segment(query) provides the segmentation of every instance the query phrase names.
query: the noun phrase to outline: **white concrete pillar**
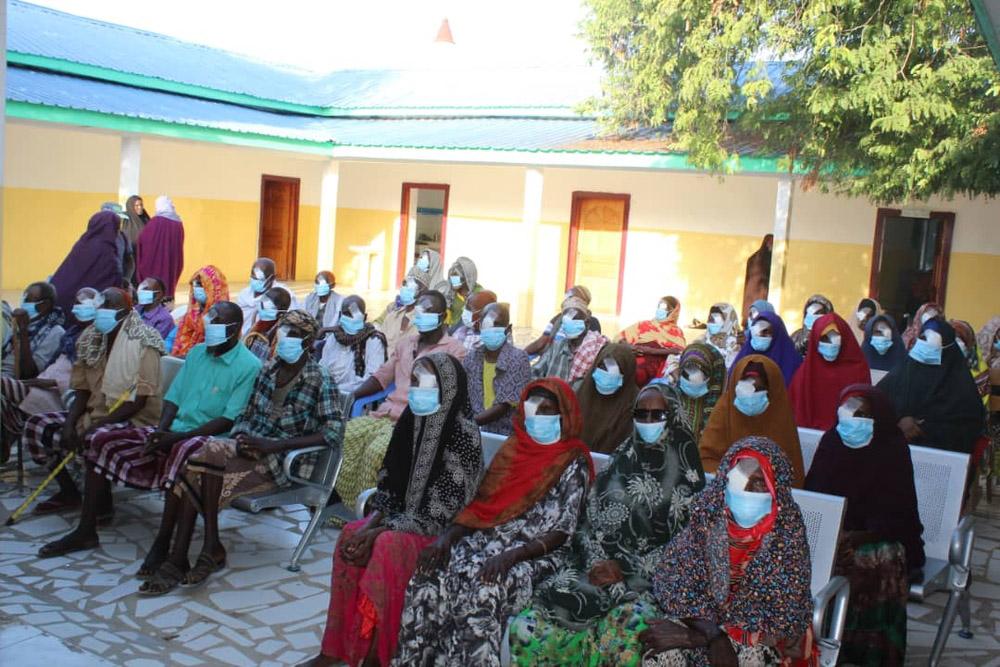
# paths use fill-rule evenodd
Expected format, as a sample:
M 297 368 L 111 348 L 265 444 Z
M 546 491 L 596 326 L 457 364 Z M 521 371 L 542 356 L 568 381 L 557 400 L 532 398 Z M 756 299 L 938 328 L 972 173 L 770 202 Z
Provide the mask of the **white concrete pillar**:
M 317 252 L 317 270 L 331 270 L 336 274 L 338 268 L 343 269 L 347 267 L 334 267 L 335 235 L 339 185 L 339 160 L 330 160 L 325 166 L 321 179 L 320 206 Z
M 521 281 L 518 297 L 517 311 L 515 321 L 519 326 L 531 326 L 533 322 L 537 271 L 536 266 L 538 251 L 538 228 L 541 220 L 544 184 L 544 174 L 542 168 L 528 167 L 525 172 L 522 224 L 522 237 L 526 242 L 525 265 L 521 273 Z
M 791 176 L 781 176 L 777 183 L 773 233 L 774 237 L 772 251 L 768 299 L 779 313 L 781 312 L 783 287 L 785 283 L 787 247 L 789 237 L 793 187 L 794 182 Z
M 123 135 L 121 139 L 120 156 L 120 176 L 118 190 L 118 199 L 120 204 L 124 206 L 128 198 L 133 195 L 141 195 L 140 186 L 141 151 L 141 138 L 136 135 Z

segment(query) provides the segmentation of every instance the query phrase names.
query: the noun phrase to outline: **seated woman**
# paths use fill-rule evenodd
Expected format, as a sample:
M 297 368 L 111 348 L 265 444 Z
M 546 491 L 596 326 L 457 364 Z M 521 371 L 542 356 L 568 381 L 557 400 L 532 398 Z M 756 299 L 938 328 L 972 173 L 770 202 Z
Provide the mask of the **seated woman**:
M 867 325 L 874 317 L 883 314 L 883 310 L 879 302 L 871 298 L 863 298 L 859 303 L 856 311 L 849 319 L 849 324 L 859 345 L 863 342 Z
M 666 546 L 655 572 L 653 586 L 656 610 L 637 602 L 627 605 L 616 613 L 619 642 L 636 648 L 621 652 L 635 660 L 641 651 L 644 666 L 691 665 L 783 665 L 799 660 L 816 665 L 811 626 L 813 605 L 810 589 L 811 569 L 804 521 L 791 493 L 792 468 L 779 447 L 765 437 L 747 437 L 736 442 L 721 461 L 717 476 L 691 504 L 689 525 Z M 638 632 L 639 646 L 627 641 Z
M 986 360 L 986 354 L 980 354 L 976 334 L 970 323 L 962 320 L 950 319 L 949 323 L 956 332 L 956 342 L 962 352 L 977 388 L 979 395 L 985 399 L 989 389 L 989 366 Z
M 988 321 L 977 335 L 977 342 L 981 350 L 988 369 L 988 388 L 985 402 L 987 413 L 987 432 L 993 453 L 1000 451 L 1000 316 L 995 316 Z M 1000 470 L 1000 456 L 994 455 L 994 474 Z
M 560 312 L 554 316 L 546 326 L 541 336 L 527 345 L 524 350 L 530 355 L 540 355 L 553 343 L 566 337 L 561 329 L 562 315 L 571 299 L 581 300 L 588 310 L 592 297 L 589 289 L 581 285 L 575 285 L 565 292 Z M 594 331 L 600 334 L 602 330 L 599 320 L 591 314 L 586 318 L 586 327 L 588 331 Z
M 754 319 L 747 331 L 747 338 L 735 361 L 734 365 L 748 355 L 757 354 L 765 356 L 779 366 L 786 386 L 790 385 L 795 374 L 802 362 L 802 356 L 796 351 L 795 346 L 788 334 L 784 323 L 780 316 L 772 312 L 763 312 Z
M 957 344 L 954 329 L 941 318 L 933 318 L 924 324 L 904 363 L 889 373 L 877 386 L 891 398 L 899 419 L 899 426 L 908 442 L 946 450 L 972 454 L 975 442 L 983 432 L 984 419 L 983 406 L 965 360 Z
M 633 432 L 631 416 L 638 389 L 635 382 L 636 358 L 630 346 L 623 344 L 608 344 L 598 353 L 588 377 L 584 378 L 576 392 L 583 418 L 582 438 L 593 452 L 609 454 L 615 451 Z
M 589 496 L 586 512 L 573 536 L 569 558 L 559 570 L 536 588 L 533 606 L 519 614 L 510 627 L 510 647 L 514 665 L 593 665 L 602 656 L 618 655 L 610 645 L 599 646 L 609 623 L 605 616 L 620 604 L 640 598 L 649 601 L 649 590 L 662 547 L 687 524 L 689 506 L 705 483 L 696 444 L 682 417 L 673 388 L 654 384 L 639 392 L 633 415 L 633 432 L 614 454 L 609 467 L 600 473 Z
M 906 329 L 902 334 L 904 344 L 907 351 L 912 348 L 920 334 L 923 325 L 930 320 L 936 318 L 945 319 L 944 309 L 941 305 L 933 302 L 928 302 L 920 306 L 917 310 Z
M 870 384 L 871 373 L 859 346 L 851 333 L 849 325 L 835 312 L 820 317 L 813 325 L 813 334 L 809 338 L 807 352 L 804 362 L 797 371 L 789 388 L 789 396 L 793 406 L 797 427 L 824 430 L 834 426 L 840 393 L 846 387 L 853 384 Z
M 699 342 L 689 345 L 681 355 L 677 371 L 676 385 L 681 417 L 697 443 L 722 393 L 726 380 L 726 368 L 723 357 L 713 345 Z
M 317 320 L 321 328 L 319 337 L 321 341 L 332 331 L 337 322 L 341 312 L 341 304 L 343 297 L 333 289 L 336 285 L 335 275 L 330 271 L 319 271 L 315 277 L 312 292 L 306 296 L 303 309 Z
M 576 399 L 566 382 L 553 378 L 531 382 L 525 390 L 515 423 L 515 433 L 498 451 L 479 488 L 475 500 L 462 511 L 448 529 L 421 553 L 417 569 L 408 586 L 399 637 L 399 650 L 392 664 L 399 666 L 435 664 L 500 666 L 500 643 L 508 619 L 528 605 L 535 585 L 561 567 L 567 553 L 560 548 L 574 532 L 595 472 L 587 448 L 579 438 L 581 418 Z
M 711 415 L 698 443 L 704 471 L 715 473 L 721 460 L 731 443 L 748 436 L 763 436 L 776 443 L 782 450 L 793 468 L 792 485 L 801 489 L 804 478 L 804 466 L 796 425 L 780 370 L 771 360 L 760 355 L 752 355 L 742 359 L 734 365 L 729 382 Z
M 901 665 L 905 661 L 907 609 L 910 580 L 918 579 L 925 559 L 910 452 L 889 399 L 885 394 L 866 383 L 849 386 L 841 393 L 837 425 L 826 432 L 820 442 L 805 483 L 808 490 L 844 497 L 847 501 L 834 572 L 849 579 L 851 593 L 846 627 L 841 648 L 841 660 L 849 664 L 866 665 Z
M 590 312 L 583 301 L 574 297 L 566 300 L 560 328 L 563 337 L 547 347 L 542 355 L 532 368 L 532 373 L 535 378 L 556 377 L 570 384 L 575 391 L 590 370 L 600 350 L 609 342 L 606 337 L 592 330 L 588 330 L 586 322 L 590 316 Z
M 387 348 L 391 352 L 404 337 L 416 331 L 413 321 L 413 313 L 416 304 L 421 295 L 428 290 L 427 285 L 411 274 L 404 281 L 394 302 L 387 305 L 385 310 L 374 322 L 377 327 L 385 336 Z
M 449 289 L 447 295 L 450 303 L 447 322 L 452 331 L 462 323 L 462 316 L 470 296 L 484 289 L 477 281 L 478 273 L 475 263 L 469 257 L 458 257 L 449 269 L 448 273 Z
M 260 360 L 265 363 L 271 359 L 274 354 L 277 341 L 276 334 L 278 330 L 277 323 L 290 309 L 292 298 L 290 293 L 284 287 L 271 287 L 264 294 L 259 302 L 252 322 L 243 340 L 244 345 Z
M 139 285 L 136 292 L 137 304 L 135 308 L 140 315 L 144 323 L 157 330 L 166 342 L 175 326 L 175 324 L 170 312 L 163 304 L 165 296 L 165 290 L 163 282 L 158 278 L 150 276 L 145 278 Z
M 524 388 L 531 379 L 531 368 L 527 354 L 514 346 L 510 339 L 511 329 L 508 304 L 491 303 L 485 307 L 480 320 L 474 324 L 479 328 L 477 335 L 482 345 L 470 350 L 462 363 L 470 381 L 468 395 L 476 423 L 485 431 L 505 435 L 513 434 L 513 415 L 520 396 Z M 472 297 L 473 302 L 483 291 Z
M 768 301 L 764 299 L 759 299 L 752 302 L 744 315 L 743 328 L 748 331 L 750 326 L 757 318 L 760 314 L 767 313 L 775 313 L 776 311 L 773 305 Z
M 831 301 L 821 294 L 815 294 L 807 299 L 803 311 L 803 326 L 794 332 L 791 336 L 794 346 L 800 357 L 804 357 L 807 350 L 809 335 L 813 325 L 817 319 L 823 315 L 836 311 Z
M 321 365 L 327 369 L 341 392 L 352 393 L 389 359 L 386 336 L 367 321 L 366 304 L 360 296 L 352 295 L 339 300 L 340 310 L 336 326 L 332 328 L 322 352 Z
M 724 357 L 726 370 L 732 365 L 743 343 L 743 335 L 741 330 L 737 313 L 732 305 L 720 302 L 715 304 L 710 308 L 709 315 L 706 325 L 706 333 L 697 342 L 709 344 Z
M 622 331 L 618 337 L 618 342 L 625 343 L 631 346 L 636 356 L 636 365 L 635 382 L 638 387 L 642 387 L 662 373 L 667 356 L 680 353 L 687 344 L 683 331 L 677 323 L 681 312 L 680 302 L 674 296 L 665 296 L 660 299 L 653 319 L 637 323 Z
M 342 661 L 350 665 L 387 665 L 395 652 L 404 595 L 421 550 L 433 541 L 473 498 L 482 472 L 482 451 L 479 431 L 466 407 L 466 375 L 456 358 L 437 352 L 415 362 L 409 405 L 397 422 L 379 475 L 378 490 L 368 502 L 373 511 L 365 518 L 348 524 L 342 531 L 334 555 L 330 605 L 321 654 L 311 664 L 324 665 Z
M 207 265 L 194 273 L 190 280 L 190 289 L 189 304 L 186 311 L 179 319 L 172 349 L 170 355 L 183 358 L 192 347 L 205 341 L 204 317 L 214 304 L 221 301 L 229 301 L 230 295 L 225 275 L 215 266 Z
M 887 314 L 876 315 L 866 325 L 864 342 L 861 347 L 873 376 L 883 376 L 904 361 L 907 357 L 906 349 L 892 316 Z

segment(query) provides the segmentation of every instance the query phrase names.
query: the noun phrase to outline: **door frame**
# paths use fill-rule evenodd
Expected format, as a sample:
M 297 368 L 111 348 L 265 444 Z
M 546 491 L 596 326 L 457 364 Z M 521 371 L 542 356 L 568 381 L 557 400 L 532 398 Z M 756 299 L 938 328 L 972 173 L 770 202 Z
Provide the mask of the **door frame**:
M 297 241 L 298 235 L 301 179 L 296 177 L 289 177 L 267 174 L 261 174 L 261 180 L 259 206 L 258 239 L 258 257 L 261 257 L 261 246 L 263 234 L 263 226 L 265 210 L 265 191 L 268 183 L 285 183 L 292 184 L 294 192 L 293 200 L 292 222 L 290 232 L 291 236 L 290 243 L 286 243 L 286 250 L 285 265 L 288 269 L 289 275 L 281 280 L 294 280 L 296 273 Z
M 926 219 L 938 219 L 942 221 L 942 228 L 937 247 L 934 269 L 934 286 L 937 303 L 944 307 L 945 303 L 955 218 L 955 212 L 931 211 Z M 904 217 L 902 209 L 878 208 L 876 216 L 869 284 L 869 297 L 877 300 L 879 296 L 879 274 L 884 234 L 884 227 L 886 219 L 892 217 Z
M 631 194 L 627 194 L 586 191 L 572 191 L 572 197 L 565 290 L 569 290 L 575 282 L 576 258 L 580 221 L 580 213 L 583 200 L 595 198 L 616 200 L 624 202 L 617 294 L 615 309 L 615 314 L 620 316 L 623 298 L 624 276 Z
M 397 255 L 396 286 L 401 285 L 406 273 L 406 260 L 408 252 L 409 216 L 409 211 L 411 200 L 411 190 L 418 189 L 443 190 L 444 194 L 443 210 L 441 228 L 440 254 L 443 263 L 444 259 L 447 223 L 449 206 L 450 184 L 409 182 L 402 182 L 399 239 L 397 249 Z

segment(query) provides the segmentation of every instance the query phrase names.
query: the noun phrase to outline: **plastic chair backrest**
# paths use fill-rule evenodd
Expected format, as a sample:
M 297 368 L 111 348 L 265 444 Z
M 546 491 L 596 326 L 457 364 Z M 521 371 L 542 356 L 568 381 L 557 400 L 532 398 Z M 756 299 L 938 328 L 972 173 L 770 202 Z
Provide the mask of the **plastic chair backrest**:
M 484 468 L 487 468 L 502 444 L 507 440 L 507 436 L 481 431 L 484 464 Z M 600 472 L 608 466 L 610 462 L 610 456 L 598 453 L 591 453 L 596 472 Z
M 160 358 L 160 391 L 161 397 L 166 395 L 169 388 L 178 373 L 185 362 L 184 358 L 180 358 L 166 355 Z
M 968 470 L 969 455 L 921 446 L 911 445 L 910 450 L 913 466 L 919 516 L 924 529 L 923 536 L 926 558 L 948 561 L 950 545 L 953 531 L 959 522 Z
M 818 430 L 799 427 L 798 432 L 805 473 L 809 471 L 821 438 L 825 432 Z

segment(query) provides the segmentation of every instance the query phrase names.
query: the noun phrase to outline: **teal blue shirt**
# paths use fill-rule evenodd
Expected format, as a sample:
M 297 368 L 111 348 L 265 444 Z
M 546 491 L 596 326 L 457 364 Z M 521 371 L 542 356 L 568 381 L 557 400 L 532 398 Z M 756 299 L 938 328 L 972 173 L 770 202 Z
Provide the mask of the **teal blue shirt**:
M 187 432 L 195 429 L 214 419 L 223 418 L 235 421 L 246 406 L 262 363 L 240 342 L 226 353 L 218 357 L 208 351 L 204 343 L 195 346 L 188 352 L 185 362 L 174 379 L 164 399 L 177 405 L 178 411 L 169 429 L 172 432 Z

